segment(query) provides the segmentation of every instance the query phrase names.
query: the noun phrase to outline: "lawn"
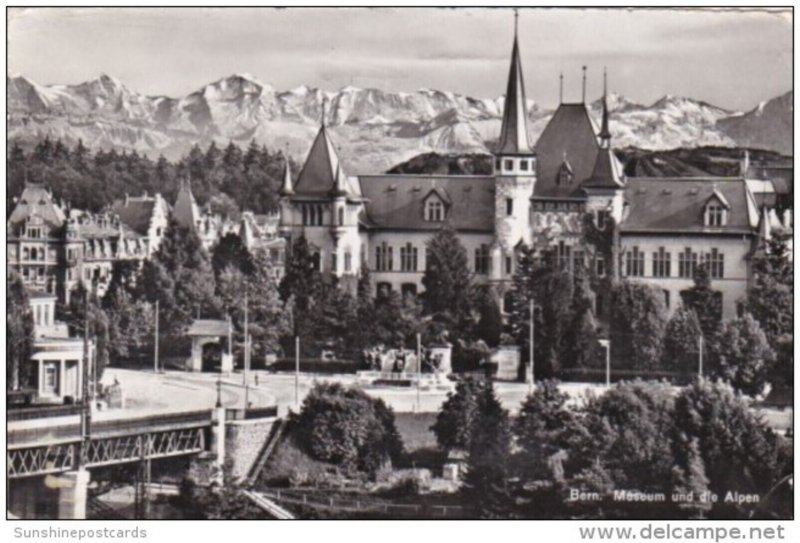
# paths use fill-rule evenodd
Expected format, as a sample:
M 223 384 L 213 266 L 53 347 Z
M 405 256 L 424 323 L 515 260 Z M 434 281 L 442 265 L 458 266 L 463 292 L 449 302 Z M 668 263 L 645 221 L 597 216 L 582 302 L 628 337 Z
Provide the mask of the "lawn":
M 410 453 L 417 450 L 435 448 L 437 445 L 435 436 L 429 428 L 435 423 L 436 419 L 437 413 L 396 413 L 395 416 L 396 427 L 403 441 L 406 451 Z

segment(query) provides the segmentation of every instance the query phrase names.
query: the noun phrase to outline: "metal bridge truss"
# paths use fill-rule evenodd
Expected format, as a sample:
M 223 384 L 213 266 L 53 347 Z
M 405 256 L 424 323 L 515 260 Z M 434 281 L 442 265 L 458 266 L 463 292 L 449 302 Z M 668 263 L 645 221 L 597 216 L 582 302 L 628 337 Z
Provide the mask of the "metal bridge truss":
M 133 435 L 124 435 L 108 437 L 96 437 L 89 440 L 83 452 L 84 458 L 84 465 L 88 468 L 182 455 L 199 453 L 205 450 L 205 427 L 166 430 Z M 77 469 L 81 454 L 82 444 L 79 440 L 42 446 L 11 448 L 7 449 L 7 477 L 16 478 L 57 473 Z

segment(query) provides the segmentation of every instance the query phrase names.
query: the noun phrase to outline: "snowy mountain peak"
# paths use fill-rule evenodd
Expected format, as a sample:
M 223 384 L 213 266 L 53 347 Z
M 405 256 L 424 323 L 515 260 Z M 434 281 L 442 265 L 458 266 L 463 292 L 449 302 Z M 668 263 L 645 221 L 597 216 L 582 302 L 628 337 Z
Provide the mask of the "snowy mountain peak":
M 256 141 L 279 148 L 289 147 L 294 159 L 302 161 L 319 125 L 323 99 L 330 100 L 325 119 L 342 147 L 342 159 L 351 173 L 380 172 L 417 154 L 432 150 L 443 152 L 487 152 L 499 134 L 504 98 L 475 98 L 448 91 L 425 88 L 409 92 L 396 92 L 348 85 L 334 92 L 304 85 L 280 92 L 247 73 L 236 73 L 210 83 L 181 98 L 140 95 L 109 74 L 77 85 L 40 85 L 20 75 L 8 75 L 8 139 L 35 140 L 45 134 L 73 143 L 80 139 L 97 147 L 135 150 L 149 154 L 176 157 L 196 144 Z M 782 149 L 791 141 L 792 93 L 767 102 L 748 113 L 735 116 L 721 108 L 689 98 L 666 95 L 650 106 L 641 105 L 615 92 L 607 95 L 614 146 L 659 149 L 704 145 L 735 145 L 746 140 L 749 146 Z M 528 99 L 529 133 L 535 142 L 553 113 Z M 591 103 L 590 115 L 599 122 L 601 99 Z

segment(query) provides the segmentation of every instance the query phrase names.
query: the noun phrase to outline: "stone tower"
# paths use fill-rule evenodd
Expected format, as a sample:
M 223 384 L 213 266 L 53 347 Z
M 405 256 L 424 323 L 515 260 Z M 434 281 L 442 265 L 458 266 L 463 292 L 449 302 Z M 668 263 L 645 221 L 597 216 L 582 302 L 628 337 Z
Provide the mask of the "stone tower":
M 514 249 L 520 242 L 530 244 L 530 201 L 536 180 L 536 157 L 530 142 L 527 127 L 527 110 L 525 92 L 517 34 L 517 24 L 518 14 L 515 14 L 515 29 L 510 68 L 507 85 L 502 124 L 499 141 L 494 153 L 495 199 L 495 238 L 492 248 L 492 262 L 490 279 L 496 282 L 509 280 L 514 272 Z

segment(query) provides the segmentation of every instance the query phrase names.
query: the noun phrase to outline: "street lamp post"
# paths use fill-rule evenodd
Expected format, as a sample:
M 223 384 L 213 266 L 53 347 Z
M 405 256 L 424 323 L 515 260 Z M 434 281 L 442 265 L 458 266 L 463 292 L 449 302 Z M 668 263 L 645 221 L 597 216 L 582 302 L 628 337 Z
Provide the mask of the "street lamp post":
M 606 352 L 606 386 L 610 388 L 610 340 L 606 339 L 601 339 L 598 341 L 600 345 L 604 347 Z
M 300 360 L 300 339 L 298 335 L 295 338 L 295 405 L 299 407 L 299 382 Z
M 703 378 L 703 338 L 702 333 L 698 338 L 698 365 L 699 365 L 698 369 L 699 377 Z
M 535 304 L 532 298 L 529 303 L 529 369 L 527 379 L 529 387 L 529 393 L 532 393 L 534 386 L 535 377 L 534 376 L 534 341 L 535 331 L 534 316 Z
M 156 300 L 155 305 L 155 317 L 154 340 L 154 373 L 158 373 L 159 369 L 159 300 Z
M 420 398 L 420 385 L 422 370 L 421 345 L 421 334 L 417 332 L 416 336 L 417 350 L 417 381 L 416 385 L 417 405 L 417 412 L 421 411 Z
M 248 293 L 245 291 L 244 312 L 244 356 L 243 367 L 244 395 L 244 410 L 247 412 L 249 400 L 249 383 L 248 381 L 249 375 L 250 356 L 248 310 Z

